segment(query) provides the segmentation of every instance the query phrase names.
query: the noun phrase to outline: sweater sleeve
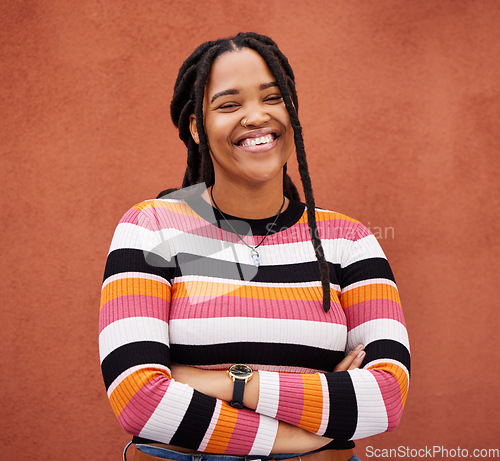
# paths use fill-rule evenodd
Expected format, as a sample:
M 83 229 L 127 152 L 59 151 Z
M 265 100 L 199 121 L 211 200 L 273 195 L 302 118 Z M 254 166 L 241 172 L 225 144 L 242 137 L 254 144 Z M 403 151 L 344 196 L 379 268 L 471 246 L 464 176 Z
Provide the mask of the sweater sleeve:
M 118 225 L 113 238 L 107 260 L 102 291 L 99 324 L 99 344 L 102 372 L 110 403 L 123 429 L 128 433 L 148 439 L 206 452 L 238 454 L 266 455 L 270 453 L 276 434 L 278 421 L 247 409 L 237 410 L 225 402 L 203 394 L 171 378 L 169 338 L 169 309 L 171 296 L 168 245 L 162 243 L 160 231 L 155 227 L 153 210 L 142 203 L 127 212 Z
M 320 435 L 343 440 L 358 439 L 395 429 L 399 424 L 409 385 L 410 358 L 408 337 L 399 296 L 392 272 L 385 256 L 375 237 L 365 226 L 358 224 L 347 240 L 351 240 L 350 247 L 341 261 L 341 281 L 340 302 L 347 321 L 347 338 L 346 351 L 351 350 L 361 343 L 365 345 L 366 355 L 360 369 L 338 372 L 294 375 L 283 373 L 259 371 L 260 388 L 257 412 L 284 421 Z

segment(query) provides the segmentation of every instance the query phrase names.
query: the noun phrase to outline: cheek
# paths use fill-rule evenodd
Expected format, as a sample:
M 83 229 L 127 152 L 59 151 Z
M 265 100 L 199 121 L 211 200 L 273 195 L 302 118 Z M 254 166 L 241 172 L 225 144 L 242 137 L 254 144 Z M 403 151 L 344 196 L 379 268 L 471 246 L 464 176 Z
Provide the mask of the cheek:
M 229 123 L 229 120 L 224 119 L 206 120 L 206 131 L 208 139 L 209 144 L 213 146 L 220 143 L 230 143 L 231 135 L 231 123 Z

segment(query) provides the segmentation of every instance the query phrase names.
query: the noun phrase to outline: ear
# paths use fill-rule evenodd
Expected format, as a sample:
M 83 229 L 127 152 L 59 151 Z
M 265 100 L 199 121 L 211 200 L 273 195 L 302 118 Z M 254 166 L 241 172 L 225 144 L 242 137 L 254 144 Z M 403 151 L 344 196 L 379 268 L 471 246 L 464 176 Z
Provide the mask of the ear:
M 199 137 L 197 129 L 196 117 L 195 114 L 191 114 L 189 120 L 189 124 L 191 135 L 194 140 L 196 144 L 199 144 Z

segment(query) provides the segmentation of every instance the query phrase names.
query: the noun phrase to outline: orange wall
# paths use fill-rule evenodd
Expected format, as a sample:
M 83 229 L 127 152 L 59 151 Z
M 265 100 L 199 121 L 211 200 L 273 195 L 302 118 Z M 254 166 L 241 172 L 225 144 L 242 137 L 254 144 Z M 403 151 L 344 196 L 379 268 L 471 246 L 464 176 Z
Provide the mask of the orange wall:
M 108 245 L 118 219 L 134 203 L 153 196 L 164 187 L 179 185 L 184 172 L 185 150 L 169 120 L 168 108 L 177 69 L 196 44 L 247 29 L 271 35 L 280 45 L 296 71 L 303 126 L 317 204 L 355 216 L 377 232 L 386 231 L 381 242 L 393 266 L 403 300 L 412 344 L 413 364 L 409 401 L 399 430 L 359 443 L 358 454 L 366 460 L 365 444 L 381 448 L 440 446 L 447 448 L 500 448 L 498 313 L 498 233 L 500 121 L 500 3 L 494 0 L 396 0 L 248 1 L 82 0 L 13 0 L 0 3 L 0 137 L 2 188 L 2 293 L 0 458 L 5 460 L 64 459 L 93 460 L 116 459 L 128 438 L 120 429 L 108 403 L 100 373 L 97 340 L 99 293 Z

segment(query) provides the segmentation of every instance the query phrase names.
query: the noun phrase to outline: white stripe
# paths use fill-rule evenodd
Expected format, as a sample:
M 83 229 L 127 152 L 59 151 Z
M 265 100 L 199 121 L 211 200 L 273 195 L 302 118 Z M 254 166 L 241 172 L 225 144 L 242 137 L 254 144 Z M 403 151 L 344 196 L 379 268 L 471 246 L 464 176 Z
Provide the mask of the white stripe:
M 165 283 L 166 285 L 171 286 L 169 281 L 168 281 L 162 277 L 152 274 L 140 272 L 123 272 L 121 273 L 115 274 L 108 277 L 103 283 L 102 289 L 103 288 L 110 283 L 119 280 L 132 278 L 137 279 L 149 280 L 156 281 L 161 283 Z
M 146 317 L 133 317 L 115 321 L 104 328 L 99 335 L 99 347 L 101 363 L 110 352 L 124 345 L 135 342 L 146 341 L 158 342 L 164 344 L 169 344 L 169 335 L 167 323 L 162 320 Z
M 272 418 L 269 418 L 263 415 L 260 415 L 260 421 L 257 433 L 255 437 L 254 442 L 250 451 L 249 455 L 255 455 L 268 456 L 272 450 L 276 436 L 278 428 L 278 421 Z
M 328 425 L 329 420 L 330 406 L 330 398 L 328 383 L 326 377 L 323 373 L 320 373 L 319 376 L 321 383 L 322 389 L 323 403 L 321 423 L 317 433 L 319 435 L 324 435 Z
M 189 232 L 189 226 L 184 229 L 170 228 L 161 229 L 155 232 L 137 225 L 128 223 L 121 223 L 117 228 L 110 250 L 118 248 L 136 248 L 157 253 L 163 255 L 173 255 L 181 253 L 193 254 L 223 261 L 236 262 L 243 264 L 253 264 L 249 249 L 242 241 L 231 242 Z M 272 239 L 268 238 L 263 246 L 258 247 L 262 264 L 271 261 L 275 264 L 293 264 L 317 261 L 311 240 L 286 242 L 287 238 L 284 234 L 276 238 L 276 243 L 272 243 Z M 322 239 L 323 249 L 332 263 L 340 263 L 342 256 L 353 245 L 351 240 L 342 238 Z M 255 243 L 254 238 L 244 237 L 245 241 L 251 245 Z M 212 230 L 212 224 L 206 224 Z
M 279 403 L 279 375 L 278 373 L 259 370 L 259 397 L 256 412 L 272 418 L 275 418 L 277 414 Z
M 391 319 L 376 319 L 365 322 L 351 330 L 348 334 L 347 349 L 345 350 L 351 350 L 359 344 L 364 344 L 365 347 L 372 342 L 377 340 L 386 339 L 392 340 L 402 343 L 409 351 L 409 344 L 408 333 L 404 325 L 398 321 Z
M 217 399 L 215 408 L 213 414 L 206 432 L 199 447 L 198 446 L 198 451 L 205 451 L 214 430 L 218 421 L 219 416 L 221 408 L 221 400 Z
M 266 255 L 268 261 L 272 260 L 274 265 L 291 264 L 297 264 L 317 261 L 311 240 L 297 242 L 270 244 L 263 245 L 258 249 L 264 264 L 266 261 Z M 327 260 L 333 263 L 340 263 L 342 254 L 346 251 L 347 246 L 352 242 L 348 240 L 339 238 L 337 239 L 322 239 L 322 244 Z
M 151 439 L 166 443 L 169 443 L 171 439 L 177 430 L 185 415 L 190 404 L 194 391 L 194 389 L 185 384 L 173 381 L 170 381 L 168 389 L 157 407 L 139 434 L 142 437 Z
M 170 369 L 160 364 L 146 363 L 131 367 L 123 372 L 112 382 L 107 391 L 108 399 L 112 393 L 119 384 L 130 375 L 135 372 L 142 369 L 160 369 L 165 371 L 166 375 L 170 376 L 171 374 Z
M 157 246 L 161 242 L 155 232 L 135 224 L 123 222 L 125 223 L 119 223 L 116 229 L 110 246 L 109 253 L 115 250 L 125 248 L 131 248 L 146 251 L 150 251 Z
M 358 413 L 357 426 L 354 434 L 352 438 L 357 439 L 366 437 L 386 431 L 388 426 L 388 419 L 385 404 L 378 383 L 372 373 L 366 370 L 357 369 L 348 371 L 351 377 L 356 397 Z
M 397 286 L 396 285 L 392 280 L 383 278 L 371 278 L 373 279 L 369 279 L 358 282 L 353 283 L 345 287 L 342 291 L 342 293 L 345 293 L 350 290 L 364 286 L 375 284 L 383 284 L 391 286 L 397 290 Z
M 117 227 L 110 247 L 109 252 L 123 248 L 132 248 L 155 253 L 170 261 L 172 256 L 181 253 L 188 253 L 223 261 L 252 265 L 253 263 L 249 248 L 241 241 L 233 243 L 215 238 L 190 233 L 188 229 L 165 228 L 154 231 L 136 224 L 128 223 L 120 223 Z M 316 261 L 314 250 L 310 240 L 286 243 L 287 235 L 282 233 L 277 239 L 277 243 L 271 243 L 270 237 L 259 249 L 261 264 L 265 265 L 272 261 L 272 265 L 293 264 Z M 327 258 L 330 262 L 340 264 L 344 253 L 352 247 L 353 241 L 340 237 L 332 239 L 322 238 L 322 244 Z M 254 242 L 253 238 L 244 238 L 251 246 Z M 205 225 L 212 227 L 209 223 Z
M 344 350 L 345 344 L 347 327 L 343 325 L 303 320 L 284 319 L 250 318 L 216 318 L 170 319 L 170 336 L 172 344 L 199 345 L 242 342 L 265 342 L 304 345 L 325 349 Z
M 382 258 L 386 259 L 385 255 L 379 243 L 374 235 L 371 234 L 354 242 L 350 250 L 348 258 L 342 263 L 342 267 L 345 267 L 353 263 L 363 260 L 371 258 Z

